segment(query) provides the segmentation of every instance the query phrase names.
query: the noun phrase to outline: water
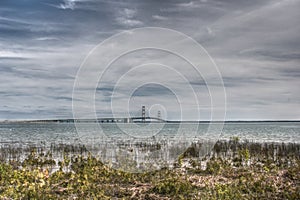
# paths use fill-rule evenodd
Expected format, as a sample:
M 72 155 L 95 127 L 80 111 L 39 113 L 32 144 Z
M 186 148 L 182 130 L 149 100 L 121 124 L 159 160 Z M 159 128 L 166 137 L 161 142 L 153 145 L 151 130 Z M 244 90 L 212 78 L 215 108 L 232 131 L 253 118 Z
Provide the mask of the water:
M 0 147 L 3 148 L 2 157 L 10 148 L 25 149 L 31 146 L 40 146 L 47 149 L 47 147 L 64 144 L 75 146 L 79 144 L 84 146 L 94 155 L 100 158 L 102 162 L 111 166 L 117 169 L 134 172 L 157 169 L 164 167 L 173 165 L 178 158 L 191 144 L 191 142 L 200 142 L 199 157 L 200 158 L 208 154 L 217 140 L 228 140 L 232 137 L 238 137 L 241 141 L 245 140 L 257 142 L 273 142 L 300 143 L 300 122 L 279 122 L 253 123 L 226 123 L 222 128 L 222 124 L 214 124 L 202 123 L 198 124 L 192 123 L 172 124 L 174 123 L 164 124 L 159 123 L 145 124 L 111 124 L 81 123 L 77 124 L 69 123 L 12 123 L 0 124 Z M 26 151 L 22 150 L 18 152 L 24 159 L 26 156 Z M 59 158 L 61 154 L 55 156 Z
M 53 143 L 60 143 L 69 144 L 88 141 L 103 140 L 125 140 L 129 138 L 133 140 L 145 141 L 153 139 L 154 137 L 162 139 L 166 138 L 173 139 L 177 137 L 192 140 L 200 138 L 201 139 L 215 140 L 216 139 L 229 139 L 233 136 L 237 136 L 242 140 L 246 140 L 260 142 L 285 142 L 300 143 L 300 122 L 256 122 L 254 123 L 226 123 L 221 132 L 216 132 L 212 131 L 208 133 L 207 132 L 209 124 L 161 124 L 142 125 L 132 124 L 102 124 L 100 129 L 93 124 L 80 124 L 79 128 L 80 132 L 78 133 L 74 124 L 72 123 L 12 123 L 0 124 L 0 140 L 1 144 L 13 143 L 26 144 Z

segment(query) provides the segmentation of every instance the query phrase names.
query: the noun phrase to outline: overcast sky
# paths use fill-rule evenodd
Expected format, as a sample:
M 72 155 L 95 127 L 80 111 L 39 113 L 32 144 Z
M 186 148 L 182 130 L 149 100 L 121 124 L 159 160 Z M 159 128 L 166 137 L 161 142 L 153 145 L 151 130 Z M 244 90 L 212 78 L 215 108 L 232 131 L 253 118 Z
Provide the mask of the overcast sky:
M 216 63 L 222 76 L 226 90 L 227 102 L 226 120 L 277 119 L 300 119 L 300 23 L 300 0 L 251 0 L 203 0 L 199 1 L 167 0 L 135 0 L 129 1 L 107 0 L 0 0 L 0 120 L 13 119 L 31 119 L 64 118 L 72 117 L 72 94 L 74 81 L 79 67 L 89 52 L 98 44 L 113 35 L 125 30 L 144 27 L 161 27 L 177 30 L 193 38 L 204 47 Z M 159 77 L 172 83 L 169 88 L 156 84 L 148 84 L 127 95 L 132 95 L 129 105 L 130 113 L 134 116 L 141 104 L 145 104 L 149 108 L 162 110 L 164 117 L 171 119 L 178 119 L 178 109 L 175 91 L 183 91 L 187 86 L 178 82 L 171 74 L 163 73 L 148 67 L 146 71 L 151 76 Z M 112 73 L 121 78 L 127 66 L 133 63 L 125 60 L 116 64 L 102 85 L 97 88 L 96 101 L 97 113 L 100 117 L 110 115 L 109 107 L 114 86 Z M 117 106 L 122 104 L 122 94 L 130 91 L 125 87 L 141 76 L 133 73 L 124 83 L 121 89 L 114 91 L 120 102 L 116 107 L 118 116 L 126 112 Z M 128 55 L 127 60 L 139 58 L 143 59 L 147 55 L 154 57 L 154 52 L 141 52 L 134 55 Z M 192 115 L 188 118 L 183 119 L 209 119 L 209 113 L 204 107 L 202 118 Z M 201 85 L 202 79 L 189 80 L 190 84 L 197 86 Z M 190 69 L 181 65 L 181 74 L 189 74 Z M 205 99 L 207 92 L 198 92 L 199 99 Z M 193 106 L 188 102 L 184 102 L 187 106 L 183 109 L 192 110 Z M 169 57 L 161 52 L 159 56 Z

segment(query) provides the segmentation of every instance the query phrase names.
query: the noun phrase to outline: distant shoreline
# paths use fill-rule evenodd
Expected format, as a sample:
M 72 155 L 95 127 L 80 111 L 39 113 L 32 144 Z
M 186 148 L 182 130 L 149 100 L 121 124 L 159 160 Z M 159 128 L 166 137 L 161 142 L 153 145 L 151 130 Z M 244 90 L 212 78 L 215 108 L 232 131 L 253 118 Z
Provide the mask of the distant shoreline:
M 200 121 L 188 121 L 170 120 L 166 120 L 163 122 L 151 122 L 154 123 L 201 123 L 199 124 L 206 123 L 270 123 L 279 122 L 277 123 L 284 122 L 300 122 L 300 120 L 238 120 L 218 121 L 210 121 L 206 120 Z M 102 123 L 98 118 L 98 121 L 93 119 L 76 119 L 78 120 L 70 119 L 47 119 L 45 120 L 8 120 L 0 121 L 0 124 L 15 123 L 76 123 Z M 125 123 L 123 122 L 103 122 L 108 124 L 117 123 Z M 131 122 L 134 123 L 144 123 L 142 122 Z M 152 123 L 150 122 L 143 122 L 146 123 Z

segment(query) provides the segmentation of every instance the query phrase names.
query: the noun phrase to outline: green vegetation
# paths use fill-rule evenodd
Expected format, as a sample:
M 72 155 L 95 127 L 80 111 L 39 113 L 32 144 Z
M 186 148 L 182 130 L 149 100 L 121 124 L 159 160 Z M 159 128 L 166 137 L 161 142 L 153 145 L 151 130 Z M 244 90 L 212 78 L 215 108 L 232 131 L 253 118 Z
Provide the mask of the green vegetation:
M 13 159 L 0 162 L 0 199 L 127 199 L 300 199 L 300 172 L 299 145 L 293 144 L 281 144 L 277 146 L 273 144 L 244 143 L 235 140 L 224 142 L 218 142 L 209 157 L 205 159 L 196 158 L 187 152 L 181 155 L 175 168 L 135 174 L 116 170 L 103 165 L 101 161 L 89 154 L 85 155 L 75 155 L 63 150 L 62 160 L 57 161 L 52 158 L 52 153 L 38 153 L 36 149 L 32 149 L 25 160 Z M 198 149 L 189 148 L 192 153 Z M 233 151 L 225 156 L 226 151 Z

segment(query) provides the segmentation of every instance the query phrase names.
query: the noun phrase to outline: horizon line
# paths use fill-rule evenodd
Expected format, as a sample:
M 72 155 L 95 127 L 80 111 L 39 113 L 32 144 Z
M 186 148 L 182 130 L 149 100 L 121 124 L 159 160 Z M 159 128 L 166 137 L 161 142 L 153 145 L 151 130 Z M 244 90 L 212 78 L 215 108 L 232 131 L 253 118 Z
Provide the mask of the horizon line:
M 204 122 L 202 123 L 215 122 L 225 122 L 223 123 L 230 122 L 300 122 L 300 119 L 240 119 L 220 120 L 167 120 L 161 119 L 166 123 L 178 123 L 180 122 L 187 123 L 191 122 L 198 123 Z M 65 118 L 36 119 L 12 119 L 0 120 L 0 123 L 18 122 L 22 122 L 26 123 L 26 122 L 30 123 L 39 122 L 62 122 L 74 123 L 78 119 L 80 124 L 80 120 L 90 121 L 93 122 L 96 120 L 105 119 L 110 118 L 108 119 L 113 119 L 113 117 L 108 117 L 106 118 L 99 118 L 95 119 L 87 118 L 83 119 Z M 118 122 L 113 122 L 116 123 Z

